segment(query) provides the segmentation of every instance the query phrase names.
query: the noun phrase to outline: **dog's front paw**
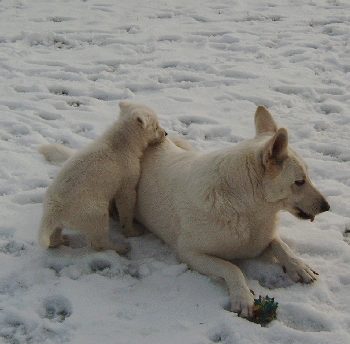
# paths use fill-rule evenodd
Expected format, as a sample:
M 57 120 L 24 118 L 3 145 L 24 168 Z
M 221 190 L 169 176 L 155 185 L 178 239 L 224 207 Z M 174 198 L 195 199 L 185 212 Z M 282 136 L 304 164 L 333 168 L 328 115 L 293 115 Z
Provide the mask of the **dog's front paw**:
M 283 269 L 294 282 L 307 283 L 311 283 L 317 280 L 318 273 L 312 269 L 306 264 L 301 260 L 292 260 L 288 265 L 284 266 L 283 265 Z
M 254 298 L 251 292 L 248 290 L 249 291 L 244 291 L 231 296 L 231 311 L 236 313 L 240 316 L 245 318 L 249 318 L 253 317 Z

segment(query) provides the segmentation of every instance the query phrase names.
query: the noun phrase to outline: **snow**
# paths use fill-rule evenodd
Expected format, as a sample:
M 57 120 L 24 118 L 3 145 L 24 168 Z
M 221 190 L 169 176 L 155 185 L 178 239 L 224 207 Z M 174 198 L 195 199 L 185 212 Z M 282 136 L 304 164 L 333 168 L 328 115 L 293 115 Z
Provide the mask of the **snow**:
M 130 1 L 94 0 L 51 1 L 1 0 L 0 5 L 0 201 L 0 342 L 7 343 L 194 343 L 305 343 L 350 343 L 350 337 L 350 239 L 350 155 L 349 151 L 350 111 L 350 3 L 346 0 L 270 0 L 266 2 L 255 0 L 177 0 Z M 131 99 L 149 105 L 158 112 L 163 126 L 170 132 L 184 135 L 198 149 L 207 151 L 231 145 L 254 135 L 253 116 L 257 105 L 268 105 L 279 124 L 288 128 L 292 146 L 306 159 L 314 182 L 327 197 L 332 211 L 319 215 L 313 223 L 300 221 L 287 214 L 282 215 L 280 226 L 281 235 L 294 251 L 320 273 L 319 281 L 312 285 L 293 284 L 277 265 L 256 259 L 241 263 L 250 287 L 257 294 L 273 296 L 279 302 L 278 319 L 265 328 L 247 321 L 228 311 L 228 295 L 223 283 L 187 269 L 167 246 L 151 234 L 130 240 L 133 250 L 124 258 L 111 251 L 95 252 L 84 247 L 68 248 L 46 251 L 39 248 L 36 239 L 44 192 L 59 168 L 46 162 L 37 152 L 39 144 L 58 142 L 73 148 L 83 147 L 111 124 L 117 115 L 117 104 L 120 99 Z

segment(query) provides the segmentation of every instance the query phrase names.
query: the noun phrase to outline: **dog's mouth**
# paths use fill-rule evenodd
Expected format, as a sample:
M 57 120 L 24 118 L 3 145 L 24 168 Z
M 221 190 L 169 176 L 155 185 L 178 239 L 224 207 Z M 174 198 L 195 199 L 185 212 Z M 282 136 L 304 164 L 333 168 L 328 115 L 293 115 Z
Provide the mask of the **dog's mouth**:
M 312 222 L 314 221 L 315 216 L 307 213 L 303 211 L 303 210 L 298 207 L 295 208 L 297 211 L 296 215 L 300 218 L 302 219 L 309 220 Z

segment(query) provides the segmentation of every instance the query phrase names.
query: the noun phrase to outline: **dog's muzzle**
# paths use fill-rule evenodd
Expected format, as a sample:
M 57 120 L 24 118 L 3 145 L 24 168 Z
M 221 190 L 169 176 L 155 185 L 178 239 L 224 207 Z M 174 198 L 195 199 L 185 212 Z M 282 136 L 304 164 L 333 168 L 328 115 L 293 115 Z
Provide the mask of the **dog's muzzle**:
M 295 207 L 295 209 L 297 212 L 297 216 L 302 219 L 314 221 L 315 215 L 307 213 L 300 208 L 299 207 Z M 323 200 L 319 210 L 318 214 L 324 212 L 329 211 L 330 207 L 329 203 L 325 200 Z
M 297 210 L 297 216 L 302 219 L 309 220 L 312 222 L 314 221 L 315 216 L 307 213 L 303 211 L 303 210 L 298 207 L 294 208 Z

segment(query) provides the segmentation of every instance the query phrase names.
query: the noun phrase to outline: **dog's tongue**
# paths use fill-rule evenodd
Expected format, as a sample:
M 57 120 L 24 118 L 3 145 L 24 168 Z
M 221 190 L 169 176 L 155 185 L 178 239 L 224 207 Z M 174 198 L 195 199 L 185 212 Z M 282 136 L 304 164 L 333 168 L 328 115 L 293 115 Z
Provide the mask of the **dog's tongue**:
M 310 221 L 313 222 L 315 217 L 312 215 L 311 214 Z

